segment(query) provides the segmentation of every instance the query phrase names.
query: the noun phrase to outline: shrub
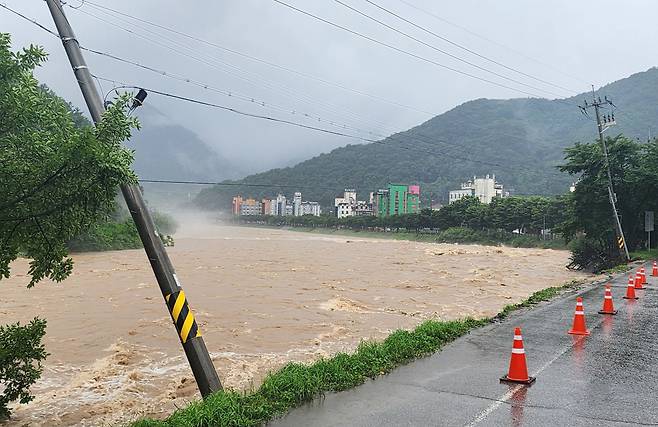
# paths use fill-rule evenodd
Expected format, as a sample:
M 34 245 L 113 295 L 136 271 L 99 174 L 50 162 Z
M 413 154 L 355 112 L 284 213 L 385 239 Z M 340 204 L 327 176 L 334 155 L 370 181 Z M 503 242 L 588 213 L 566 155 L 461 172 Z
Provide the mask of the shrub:
M 46 320 L 35 318 L 26 326 L 22 326 L 18 323 L 4 326 L 0 326 L 0 391 L 0 419 L 7 418 L 12 414 L 7 404 L 16 400 L 23 404 L 31 401 L 33 397 L 29 392 L 30 386 L 40 377 L 42 370 L 41 361 L 48 356 L 41 341 L 45 334 Z

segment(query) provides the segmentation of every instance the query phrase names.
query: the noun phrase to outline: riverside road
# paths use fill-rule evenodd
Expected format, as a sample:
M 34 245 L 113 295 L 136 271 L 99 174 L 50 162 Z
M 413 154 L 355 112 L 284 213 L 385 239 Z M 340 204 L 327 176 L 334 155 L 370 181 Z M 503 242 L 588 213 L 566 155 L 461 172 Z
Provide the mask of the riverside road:
M 610 279 L 615 307 L 619 312 L 615 316 L 597 314 L 603 302 L 604 282 L 566 293 L 551 301 L 512 315 L 505 320 L 479 329 L 447 346 L 433 356 L 416 361 L 382 377 L 347 392 L 329 394 L 269 424 L 275 426 L 432 426 L 571 425 L 583 426 L 618 425 L 658 425 L 658 278 L 648 276 L 648 289 L 637 291 L 638 300 L 624 300 L 628 277 L 628 272 Z M 500 384 L 499 379 L 508 369 L 514 329 L 517 325 L 522 328 L 529 373 L 538 379 L 530 386 Z M 587 326 L 591 331 L 591 336 L 574 336 L 566 334 L 572 323 L 577 296 L 583 296 Z M 651 266 L 646 263 L 645 267 L 650 274 Z

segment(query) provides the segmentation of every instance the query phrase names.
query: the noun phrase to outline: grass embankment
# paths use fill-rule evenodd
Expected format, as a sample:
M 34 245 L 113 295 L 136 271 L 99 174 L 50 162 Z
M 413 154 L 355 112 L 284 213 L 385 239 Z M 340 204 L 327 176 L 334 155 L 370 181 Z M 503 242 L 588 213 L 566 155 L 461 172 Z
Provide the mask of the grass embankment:
M 437 233 L 420 233 L 404 231 L 366 231 L 347 229 L 296 227 L 289 227 L 293 230 L 333 235 L 380 238 L 386 239 L 415 241 L 431 243 L 452 243 L 477 244 L 499 246 L 552 249 L 567 249 L 566 245 L 562 239 L 543 240 L 535 236 L 495 231 L 484 231 L 476 230 L 465 227 L 453 227 Z
M 630 255 L 632 259 L 649 260 L 654 260 L 658 259 L 658 249 L 652 249 L 648 250 L 644 249 L 646 250 L 642 250 L 631 252 Z
M 220 392 L 177 411 L 165 420 L 141 420 L 133 423 L 131 427 L 147 427 L 258 426 L 282 414 L 327 392 L 338 392 L 360 385 L 367 380 L 390 372 L 397 367 L 418 358 L 432 354 L 448 343 L 476 328 L 506 317 L 513 311 L 551 299 L 565 289 L 579 285 L 580 281 L 572 281 L 562 286 L 546 288 L 535 293 L 522 302 L 506 306 L 499 314 L 492 318 L 445 321 L 427 320 L 411 331 L 398 330 L 380 342 L 367 341 L 360 344 L 353 354 L 339 353 L 328 359 L 321 359 L 311 364 L 289 363 L 275 373 L 270 373 L 257 390 L 244 393 L 233 391 Z

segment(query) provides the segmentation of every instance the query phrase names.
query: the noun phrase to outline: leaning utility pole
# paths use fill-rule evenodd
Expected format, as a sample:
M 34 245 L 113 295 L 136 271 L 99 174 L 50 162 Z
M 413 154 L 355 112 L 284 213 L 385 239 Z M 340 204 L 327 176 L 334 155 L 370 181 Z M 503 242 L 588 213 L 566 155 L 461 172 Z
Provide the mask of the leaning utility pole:
M 594 107 L 595 110 L 599 139 L 604 156 L 604 162 L 607 174 L 608 182 L 608 193 L 616 227 L 617 245 L 620 251 L 625 257 L 627 261 L 631 261 L 627 247 L 625 238 L 616 205 L 616 195 L 614 191 L 613 184 L 609 162 L 608 152 L 603 133 L 608 129 L 616 124 L 614 113 L 606 115 L 602 118 L 600 112 L 601 105 L 608 105 L 614 107 L 612 101 L 605 97 L 603 101 L 595 96 L 593 85 L 592 87 L 593 103 L 589 105 L 585 99 L 584 106 L 578 106 L 584 114 L 587 115 L 587 109 Z
M 203 397 L 222 389 L 221 383 L 200 333 L 199 329 L 171 262 L 157 232 L 153 221 L 144 201 L 139 187 L 135 184 L 129 185 L 123 184 L 121 189 L 129 210 L 132 216 L 159 286 L 167 305 L 199 389 Z M 94 123 L 99 123 L 105 110 L 83 57 L 78 42 L 61 6 L 60 0 L 46 0 L 49 9 L 91 115 Z

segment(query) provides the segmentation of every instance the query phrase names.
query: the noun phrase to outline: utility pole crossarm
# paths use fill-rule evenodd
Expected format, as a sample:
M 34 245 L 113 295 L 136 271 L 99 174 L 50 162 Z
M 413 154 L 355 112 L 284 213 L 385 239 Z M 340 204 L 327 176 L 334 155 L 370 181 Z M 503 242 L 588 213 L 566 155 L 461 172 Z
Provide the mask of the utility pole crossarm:
M 222 390 L 221 383 L 199 330 L 193 315 L 164 246 L 157 232 L 138 185 L 122 185 L 121 190 L 137 229 L 162 294 L 165 299 L 189 363 L 202 396 L 205 397 L 214 392 Z M 78 42 L 62 8 L 60 0 L 45 0 L 52 16 L 67 55 L 94 123 L 99 123 L 105 110 L 84 59 Z

